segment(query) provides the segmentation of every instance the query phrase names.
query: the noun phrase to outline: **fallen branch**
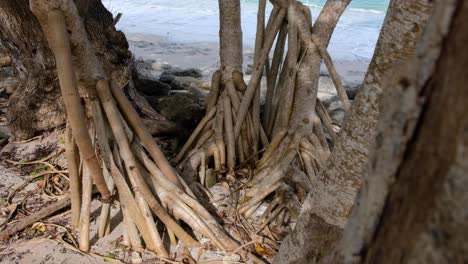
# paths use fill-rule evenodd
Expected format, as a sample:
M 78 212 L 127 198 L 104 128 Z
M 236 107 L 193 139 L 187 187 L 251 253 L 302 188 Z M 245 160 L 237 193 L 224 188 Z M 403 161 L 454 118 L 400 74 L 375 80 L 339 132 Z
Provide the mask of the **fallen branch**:
M 57 212 L 70 206 L 71 204 L 71 200 L 67 198 L 56 201 L 35 213 L 25 217 L 20 220 L 13 225 L 10 226 L 0 233 L 0 239 L 5 241 L 17 233 L 23 230 L 37 222 Z

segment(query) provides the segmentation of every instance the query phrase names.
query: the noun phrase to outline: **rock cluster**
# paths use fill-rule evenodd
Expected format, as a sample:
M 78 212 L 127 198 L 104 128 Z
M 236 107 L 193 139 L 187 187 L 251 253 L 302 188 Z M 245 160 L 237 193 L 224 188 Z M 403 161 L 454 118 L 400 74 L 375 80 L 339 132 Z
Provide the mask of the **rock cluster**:
M 137 76 L 134 81 L 136 90 L 143 95 L 148 102 L 150 106 L 169 121 L 177 125 L 177 131 L 176 135 L 170 135 L 177 138 L 178 143 L 183 143 L 204 115 L 204 101 L 209 91 L 210 81 L 205 80 L 201 70 L 192 68 L 188 69 L 183 69 L 165 64 L 163 68 L 159 67 L 155 69 L 150 62 L 140 61 L 137 61 Z

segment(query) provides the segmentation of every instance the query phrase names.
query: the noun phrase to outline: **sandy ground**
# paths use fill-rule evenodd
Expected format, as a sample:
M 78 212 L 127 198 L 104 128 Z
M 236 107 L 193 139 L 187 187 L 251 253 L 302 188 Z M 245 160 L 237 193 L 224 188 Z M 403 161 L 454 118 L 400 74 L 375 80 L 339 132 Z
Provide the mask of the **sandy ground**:
M 123 234 L 124 226 L 119 204 L 116 200 L 111 207 L 111 216 L 110 233 L 102 238 L 97 235 L 102 202 L 94 199 L 91 206 L 90 237 L 91 248 L 90 253 L 80 252 L 77 247 L 71 246 L 78 240 L 78 230 L 70 226 L 70 213 L 69 209 L 44 219 L 14 236 L 8 241 L 0 241 L 0 263 L 30 264 L 87 263 L 163 263 L 158 257 L 150 253 L 138 253 L 134 252 L 123 245 Z M 58 169 L 64 166 L 63 148 L 64 144 L 60 130 L 26 142 L 17 143 L 11 142 L 0 151 L 0 232 L 5 221 L 10 226 L 23 219 L 25 214 L 36 212 L 47 204 L 64 197 L 51 197 L 42 192 L 43 178 L 20 187 L 38 172 L 37 165 L 24 165 L 24 163 L 38 160 L 45 157 L 54 156 L 48 161 Z M 229 263 L 238 262 L 241 257 L 237 254 L 227 255 L 213 247 L 208 240 L 195 233 L 202 246 L 188 249 L 192 258 L 197 259 L 199 263 Z M 182 245 L 170 246 L 169 238 L 163 235 L 163 242 L 170 250 L 172 259 L 180 261 L 186 256 Z M 223 197 L 229 197 L 225 189 L 219 186 L 215 186 L 210 190 L 214 195 L 213 200 L 221 202 Z M 9 196 L 17 189 L 19 190 L 9 202 Z M 22 161 L 22 164 L 11 164 L 9 161 Z M 9 218 L 12 211 L 16 212 L 13 218 Z

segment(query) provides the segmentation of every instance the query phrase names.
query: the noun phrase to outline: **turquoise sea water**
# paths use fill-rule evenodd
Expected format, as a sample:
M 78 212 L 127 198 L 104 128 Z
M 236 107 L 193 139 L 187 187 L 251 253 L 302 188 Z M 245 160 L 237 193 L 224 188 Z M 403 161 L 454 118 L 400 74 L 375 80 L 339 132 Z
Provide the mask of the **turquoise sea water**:
M 132 33 L 146 33 L 167 36 L 171 41 L 192 42 L 218 41 L 219 23 L 218 5 L 217 0 L 103 0 L 104 4 L 114 13 L 120 12 L 124 15 L 117 26 L 125 32 Z M 329 50 L 334 59 L 347 60 L 366 60 L 371 59 L 385 15 L 389 0 L 354 0 L 340 20 L 330 43 Z M 241 0 L 242 12 L 242 25 L 244 45 L 253 46 L 255 34 L 258 0 Z M 315 19 L 326 0 L 305 0 L 301 1 L 310 7 Z M 268 5 L 267 12 L 271 11 L 271 5 Z

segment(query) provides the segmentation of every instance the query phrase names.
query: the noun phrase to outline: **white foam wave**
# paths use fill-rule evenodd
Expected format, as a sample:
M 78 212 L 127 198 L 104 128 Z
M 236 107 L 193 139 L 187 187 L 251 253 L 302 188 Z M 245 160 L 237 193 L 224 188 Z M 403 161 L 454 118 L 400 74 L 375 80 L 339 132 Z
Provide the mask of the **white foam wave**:
M 385 12 L 380 10 L 371 9 L 357 8 L 349 8 L 349 10 L 354 11 L 362 12 L 366 12 L 376 14 L 385 14 Z
M 174 41 L 191 42 L 218 41 L 219 21 L 217 0 L 137 0 L 103 0 L 104 4 L 114 13 L 123 12 L 123 17 L 117 26 L 125 32 L 161 35 L 165 36 Z M 371 58 L 384 16 L 384 11 L 350 7 L 342 17 L 331 41 L 329 49 L 332 56 L 342 59 L 348 59 L 365 57 Z M 242 17 L 244 44 L 253 45 L 255 36 L 258 2 L 250 1 L 242 1 Z M 306 4 L 312 8 L 313 16 L 315 20 L 322 6 L 310 2 Z M 272 9 L 269 4 L 267 14 Z

